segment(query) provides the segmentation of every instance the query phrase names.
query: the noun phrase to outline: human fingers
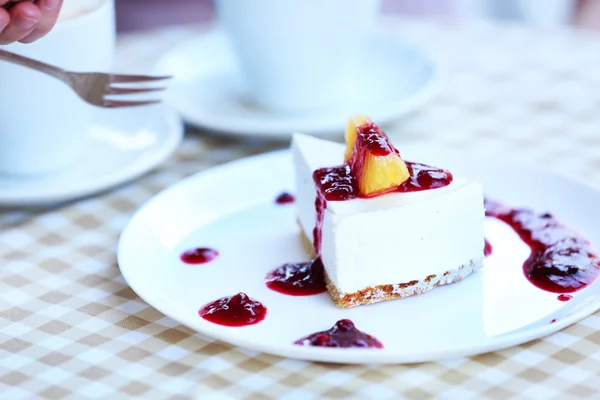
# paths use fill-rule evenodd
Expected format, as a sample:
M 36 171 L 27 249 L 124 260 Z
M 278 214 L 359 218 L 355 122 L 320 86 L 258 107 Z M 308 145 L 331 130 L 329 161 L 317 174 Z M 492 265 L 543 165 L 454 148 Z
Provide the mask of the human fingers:
M 9 12 L 3 9 L 0 9 L 0 35 L 1 35 L 4 29 L 9 25 L 10 21 L 10 16 Z
M 23 43 L 30 43 L 39 39 L 47 34 L 55 25 L 59 15 L 60 10 L 62 6 L 63 0 L 37 0 L 36 4 L 41 13 L 41 19 L 37 24 L 32 32 L 19 41 Z
M 17 3 L 21 1 L 26 1 L 33 2 L 36 0 L 0 0 L 0 6 L 7 6 L 7 7 L 13 4 Z
M 5 29 L 0 32 L 0 45 L 12 43 L 18 41 L 31 33 L 34 29 L 36 25 L 41 19 L 41 14 L 38 8 L 35 4 L 28 2 L 20 2 L 11 7 L 10 12 L 10 22 Z

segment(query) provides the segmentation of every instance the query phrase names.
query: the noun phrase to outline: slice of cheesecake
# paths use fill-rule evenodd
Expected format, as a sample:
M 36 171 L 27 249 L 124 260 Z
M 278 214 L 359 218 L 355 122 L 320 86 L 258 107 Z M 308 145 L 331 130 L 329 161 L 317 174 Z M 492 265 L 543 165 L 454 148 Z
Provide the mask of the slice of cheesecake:
M 346 138 L 348 146 L 296 133 L 291 141 L 295 171 L 298 217 L 307 247 L 313 256 L 320 256 L 325 268 L 327 288 L 335 304 L 340 307 L 349 307 L 420 294 L 440 285 L 458 282 L 482 266 L 484 245 L 483 225 L 484 215 L 482 186 L 477 182 L 454 176 L 450 172 L 420 164 L 405 162 L 384 133 L 366 118 L 351 120 Z

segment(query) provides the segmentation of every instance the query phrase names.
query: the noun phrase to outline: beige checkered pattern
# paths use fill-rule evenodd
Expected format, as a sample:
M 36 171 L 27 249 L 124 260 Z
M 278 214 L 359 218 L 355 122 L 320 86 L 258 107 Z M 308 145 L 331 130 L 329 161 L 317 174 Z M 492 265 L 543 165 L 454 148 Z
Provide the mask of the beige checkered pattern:
M 96 198 L 60 206 L 30 210 L 0 210 L 0 399 L 70 399 L 89 398 L 200 399 L 309 399 L 326 398 L 421 399 L 541 399 L 600 398 L 600 314 L 596 314 L 554 335 L 506 350 L 471 358 L 407 366 L 347 366 L 295 361 L 245 351 L 195 334 L 148 306 L 125 284 L 116 264 L 116 246 L 119 234 L 134 211 L 160 190 L 182 178 L 213 165 L 286 145 L 210 137 L 190 131 L 179 151 L 165 166 L 132 184 Z M 600 38 L 556 30 L 530 31 L 516 27 L 466 26 L 396 22 L 392 28 L 430 51 L 446 69 L 447 80 L 440 96 L 425 109 L 387 130 L 397 139 L 509 158 L 553 168 L 600 186 Z M 147 63 L 150 54 L 194 33 L 194 29 L 179 29 L 125 39 L 121 44 L 122 51 Z

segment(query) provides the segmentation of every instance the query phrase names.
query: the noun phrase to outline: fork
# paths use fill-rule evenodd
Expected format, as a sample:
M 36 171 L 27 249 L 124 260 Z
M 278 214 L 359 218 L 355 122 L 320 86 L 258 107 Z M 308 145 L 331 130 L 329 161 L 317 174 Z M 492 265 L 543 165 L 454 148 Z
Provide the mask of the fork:
M 161 91 L 165 89 L 164 87 L 129 87 L 117 86 L 121 84 L 129 84 L 133 85 L 170 79 L 170 76 L 154 76 L 96 73 L 85 73 L 69 71 L 46 63 L 0 49 L 0 59 L 34 69 L 63 81 L 73 89 L 81 99 L 93 105 L 106 108 L 142 106 L 158 103 L 160 100 L 117 100 L 109 96 L 132 95 Z

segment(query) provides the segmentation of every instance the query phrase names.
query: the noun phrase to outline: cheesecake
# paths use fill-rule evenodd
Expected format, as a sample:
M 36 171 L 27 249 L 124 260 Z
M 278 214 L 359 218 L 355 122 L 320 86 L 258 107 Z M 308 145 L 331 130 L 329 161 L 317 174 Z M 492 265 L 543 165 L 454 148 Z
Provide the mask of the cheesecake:
M 324 267 L 327 289 L 336 306 L 345 308 L 422 294 L 438 286 L 458 282 L 482 267 L 484 255 L 484 241 L 483 226 L 485 214 L 482 186 L 478 182 L 457 176 L 446 170 L 414 162 L 405 161 L 383 131 L 368 118 L 363 116 L 350 119 L 346 132 L 346 145 L 297 133 L 293 135 L 291 149 L 295 171 L 296 198 L 299 224 L 306 247 L 313 257 L 320 257 Z

